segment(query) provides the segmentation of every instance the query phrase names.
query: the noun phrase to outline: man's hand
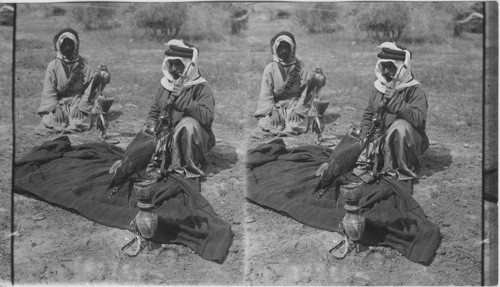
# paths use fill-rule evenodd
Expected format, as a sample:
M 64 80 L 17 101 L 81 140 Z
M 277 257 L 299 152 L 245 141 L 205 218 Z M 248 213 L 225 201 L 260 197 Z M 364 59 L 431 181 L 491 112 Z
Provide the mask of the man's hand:
M 53 113 L 54 115 L 54 119 L 57 124 L 62 124 L 66 121 L 66 117 L 61 106 L 57 105 Z
M 176 83 L 175 83 L 173 88 L 172 95 L 175 99 L 176 99 L 183 94 L 184 90 L 185 90 L 182 84 Z
M 296 113 L 296 112 L 292 110 L 289 114 L 288 116 L 288 120 L 292 122 L 297 122 L 301 120 L 301 116 Z
M 399 97 L 399 93 L 393 88 L 387 87 L 385 92 L 384 95 L 384 100 L 387 104 L 386 105 L 388 113 L 395 114 L 399 113 L 398 112 L 401 108 L 401 106 L 403 99 L 402 97 Z
M 71 117 L 75 119 L 80 120 L 84 119 L 86 116 L 86 114 L 79 110 L 77 106 L 73 111 L 71 115 Z
M 270 124 L 274 127 L 282 126 L 284 122 L 277 109 L 273 109 L 270 116 L 269 121 L 270 119 Z
M 394 88 L 387 86 L 384 95 L 384 100 L 388 103 L 398 94 L 396 90 Z

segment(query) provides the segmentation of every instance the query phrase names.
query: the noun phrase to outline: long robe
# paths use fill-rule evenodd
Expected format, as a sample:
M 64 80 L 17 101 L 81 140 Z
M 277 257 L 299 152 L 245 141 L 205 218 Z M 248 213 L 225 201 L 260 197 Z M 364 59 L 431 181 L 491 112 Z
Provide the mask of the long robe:
M 158 152 L 168 152 L 171 159 L 171 165 L 167 168 L 183 174 L 188 178 L 204 175 L 202 169 L 205 162 L 204 156 L 215 144 L 215 137 L 211 128 L 214 116 L 214 112 L 215 102 L 212 91 L 207 83 L 201 83 L 185 89 L 185 95 L 180 97 L 173 105 L 173 110 L 171 114 L 171 126 L 175 127 L 170 144 L 165 138 L 161 140 Z M 167 110 L 167 105 L 171 92 L 161 86 L 150 109 L 146 121 L 149 126 L 153 127 L 157 125 L 163 112 Z
M 53 132 L 76 132 L 86 130 L 90 125 L 90 116 L 83 119 L 77 119 L 71 116 L 72 112 L 76 108 L 89 115 L 95 101 L 89 101 L 92 78 L 92 71 L 86 60 L 82 58 L 83 66 L 81 77 L 78 77 L 73 87 L 66 93 L 61 93 L 61 91 L 68 80 L 72 70 L 76 68 L 79 62 L 67 63 L 60 59 L 55 59 L 49 63 L 46 70 L 40 106 L 37 112 L 42 118 L 40 124 L 35 129 L 36 132 L 44 135 Z M 54 112 L 57 105 L 61 107 L 67 119 L 64 123 L 60 124 L 55 122 L 54 117 Z
M 259 127 L 263 130 L 275 134 L 279 134 L 283 133 L 290 134 L 299 134 L 307 131 L 309 119 L 308 114 L 311 109 L 312 100 L 316 97 L 319 90 L 315 88 L 316 83 L 312 73 L 308 72 L 301 61 L 297 61 L 294 65 L 283 65 L 277 62 L 272 62 L 266 66 L 263 73 L 257 109 L 253 116 L 259 119 Z M 278 92 L 282 90 L 295 64 L 300 66 L 300 81 L 293 82 L 288 93 L 279 95 Z M 274 108 L 278 110 L 282 118 L 285 122 L 285 126 L 274 127 L 270 124 L 269 120 L 271 113 Z M 292 121 L 288 120 L 288 114 L 293 111 L 302 117 L 299 121 Z
M 393 172 L 398 175 L 398 179 L 404 180 L 418 177 L 415 172 L 420 166 L 418 158 L 429 146 L 429 141 L 425 131 L 428 105 L 425 93 L 419 85 L 415 85 L 399 91 L 396 100 L 387 106 L 387 112 L 384 117 L 383 121 L 386 128 L 387 134 L 379 139 L 371 139 L 375 141 L 374 149 L 379 148 L 380 159 L 383 160 L 382 171 L 387 172 Z M 368 105 L 365 109 L 361 123 L 361 136 L 365 137 L 369 131 L 372 124 L 372 120 L 376 115 L 383 97 L 382 93 L 374 89 L 370 97 Z

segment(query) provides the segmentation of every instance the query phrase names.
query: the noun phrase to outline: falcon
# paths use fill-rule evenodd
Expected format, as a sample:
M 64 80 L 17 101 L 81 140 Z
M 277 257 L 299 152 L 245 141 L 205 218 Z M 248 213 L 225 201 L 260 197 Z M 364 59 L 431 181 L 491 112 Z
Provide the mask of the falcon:
M 110 83 L 110 79 L 111 77 L 106 65 L 99 65 L 96 73 L 94 76 L 92 83 L 91 91 L 95 91 L 95 95 L 97 96 L 101 96 L 103 95 L 103 91 L 106 85 Z
M 313 194 L 319 191 L 318 198 L 322 197 L 328 189 L 334 187 L 335 196 L 335 200 L 337 200 L 339 196 L 337 186 L 339 184 L 347 178 L 356 166 L 356 163 L 363 150 L 363 142 L 357 135 L 353 135 L 350 130 L 335 147 L 327 165 L 323 168 L 320 167 L 320 170 L 323 169 L 320 180 L 314 190 Z
M 121 188 L 125 183 L 135 180 L 133 179 L 143 178 L 147 167 L 151 159 L 155 152 L 156 146 L 156 139 L 153 134 L 151 134 L 141 131 L 134 138 L 129 144 L 126 149 L 122 160 L 116 161 L 110 169 L 109 172 L 115 174 L 107 189 L 108 190 L 112 190 L 111 194 L 113 194 Z

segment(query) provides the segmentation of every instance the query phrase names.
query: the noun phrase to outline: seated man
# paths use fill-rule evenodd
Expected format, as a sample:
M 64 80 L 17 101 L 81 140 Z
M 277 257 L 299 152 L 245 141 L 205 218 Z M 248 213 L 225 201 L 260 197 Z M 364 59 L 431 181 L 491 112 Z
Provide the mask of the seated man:
M 288 134 L 297 135 L 307 131 L 309 124 L 309 118 L 308 114 L 311 108 L 311 104 L 325 83 L 323 75 L 316 77 L 315 73 L 308 72 L 305 68 L 303 63 L 295 57 L 296 45 L 294 37 L 290 32 L 280 32 L 272 38 L 270 43 L 274 61 L 265 67 L 262 79 L 258 105 L 257 109 L 253 116 L 259 119 L 257 131 L 253 131 L 253 136 L 258 137 L 260 131 L 268 132 L 273 135 Z
M 396 176 L 398 180 L 405 180 L 417 178 L 416 172 L 420 166 L 418 158 L 430 146 L 425 130 L 428 104 L 425 93 L 421 87 L 419 82 L 414 79 L 410 66 L 411 53 L 403 47 L 387 42 L 377 47 L 383 50 L 377 55 L 379 59 L 375 68 L 375 72 L 377 79 L 374 84 L 375 88 L 370 96 L 368 104 L 362 117 L 360 132 L 360 136 L 370 141 L 368 157 L 364 151 L 358 161 L 363 164 L 368 163 L 367 167 L 372 168 L 374 164 L 375 172 L 385 173 Z
M 164 76 L 161 80 L 161 86 L 149 111 L 144 130 L 152 132 L 162 131 L 156 153 L 156 158 L 160 160 L 163 168 L 167 171 L 174 171 L 183 175 L 187 178 L 203 176 L 202 168 L 205 163 L 204 155 L 215 145 L 215 137 L 211 128 L 214 116 L 214 110 L 215 102 L 212 91 L 205 79 L 201 77 L 197 66 L 198 50 L 181 40 L 174 40 L 167 42 L 166 56 L 163 62 L 162 69 Z
M 37 112 L 42 118 L 40 123 L 35 129 L 36 134 L 46 135 L 51 133 L 66 132 L 80 132 L 90 128 L 90 119 L 89 115 L 95 103 L 95 92 L 91 94 L 92 82 L 95 77 L 91 77 L 92 71 L 86 60 L 79 55 L 79 38 L 77 32 L 72 29 L 63 29 L 55 35 L 53 42 L 56 53 L 56 58 L 49 63 L 46 71 L 40 107 Z

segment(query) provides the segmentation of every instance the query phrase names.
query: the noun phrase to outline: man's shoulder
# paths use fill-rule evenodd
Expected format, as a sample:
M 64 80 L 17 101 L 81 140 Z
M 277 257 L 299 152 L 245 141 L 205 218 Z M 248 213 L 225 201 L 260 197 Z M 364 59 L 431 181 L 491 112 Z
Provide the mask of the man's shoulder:
M 61 67 L 64 65 L 69 65 L 62 60 L 58 58 L 56 58 L 52 60 L 48 63 L 48 68 Z M 87 59 L 83 57 L 81 57 L 80 60 L 84 65 L 85 67 L 89 67 L 89 63 Z
M 425 92 L 423 88 L 422 89 L 421 84 L 417 84 L 412 86 L 411 86 L 405 89 L 406 92 L 411 93 L 415 95 L 419 95 L 420 94 L 425 96 Z
M 208 82 L 204 82 L 197 84 L 193 86 L 193 89 L 197 91 L 200 91 L 212 93 L 211 87 L 210 86 Z
M 269 71 L 280 68 L 278 63 L 273 61 L 273 62 L 270 63 L 265 66 L 264 71 L 265 72 Z
M 82 57 L 81 56 L 80 60 L 83 64 L 87 66 L 89 63 L 87 59 L 88 58 Z
M 47 69 L 52 69 L 56 67 L 60 61 L 59 59 L 54 59 L 50 61 L 47 66 Z

